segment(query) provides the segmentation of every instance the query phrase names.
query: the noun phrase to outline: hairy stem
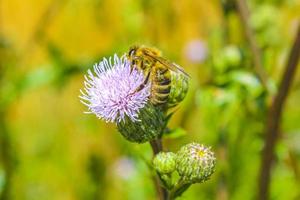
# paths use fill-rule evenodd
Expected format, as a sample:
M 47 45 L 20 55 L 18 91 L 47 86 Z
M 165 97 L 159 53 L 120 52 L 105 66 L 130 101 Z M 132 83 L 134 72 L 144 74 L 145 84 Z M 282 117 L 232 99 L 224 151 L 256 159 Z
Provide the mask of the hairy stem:
M 293 46 L 290 52 L 288 59 L 279 87 L 278 91 L 271 105 L 267 118 L 267 122 L 265 130 L 265 145 L 263 149 L 262 156 L 260 172 L 259 181 L 259 190 L 258 199 L 265 200 L 269 199 L 269 186 L 271 177 L 271 171 L 272 163 L 274 159 L 274 150 L 279 136 L 280 124 L 283 108 L 285 102 L 295 74 L 300 54 L 300 26 L 298 26 L 298 30 L 296 34 L 296 38 L 294 42 Z
M 160 180 L 157 174 L 155 177 L 153 177 L 154 182 L 158 197 L 161 200 L 167 200 L 168 198 L 168 193 L 166 189 L 161 186 Z M 156 139 L 151 141 L 150 140 L 150 144 L 152 148 L 153 152 L 153 156 L 154 156 L 163 150 L 161 139 Z

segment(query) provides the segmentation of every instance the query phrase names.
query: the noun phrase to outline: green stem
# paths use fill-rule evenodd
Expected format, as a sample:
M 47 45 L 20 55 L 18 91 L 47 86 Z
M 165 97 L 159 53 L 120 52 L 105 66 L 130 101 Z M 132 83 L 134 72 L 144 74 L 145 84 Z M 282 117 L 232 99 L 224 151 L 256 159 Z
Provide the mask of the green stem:
M 161 139 L 156 139 L 151 141 L 150 140 L 150 144 L 152 148 L 153 152 L 153 154 L 154 156 L 163 150 Z
M 165 188 L 161 186 L 161 182 L 159 177 L 157 175 L 153 177 L 153 179 L 157 193 L 159 199 L 162 200 L 167 200 L 168 198 L 168 192 Z M 150 144 L 152 148 L 153 152 L 153 156 L 157 155 L 157 154 L 163 150 L 161 139 L 157 139 L 150 141 Z
M 182 179 L 181 178 L 172 190 L 171 190 L 168 200 L 173 200 L 180 196 L 182 196 L 180 195 L 184 192 L 190 187 L 191 183 L 187 183 Z
M 159 174 L 158 172 L 159 179 L 160 177 L 161 182 L 165 188 L 168 188 L 166 189 L 171 190 L 173 187 L 172 183 L 172 179 L 171 174 Z

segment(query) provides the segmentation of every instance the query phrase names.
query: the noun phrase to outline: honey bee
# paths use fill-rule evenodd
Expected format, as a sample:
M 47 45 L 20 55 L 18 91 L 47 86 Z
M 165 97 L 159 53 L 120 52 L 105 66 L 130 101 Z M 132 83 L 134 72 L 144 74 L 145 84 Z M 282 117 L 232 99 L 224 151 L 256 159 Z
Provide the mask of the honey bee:
M 144 72 L 145 78 L 144 82 L 141 86 L 137 88 L 137 91 L 143 89 L 148 82 L 151 81 L 151 92 L 150 101 L 155 105 L 160 105 L 165 104 L 168 100 L 171 88 L 171 78 L 172 72 L 176 73 L 180 73 L 189 78 L 189 76 L 181 67 L 176 64 L 171 62 L 164 58 L 162 56 L 160 51 L 154 48 L 147 47 L 141 46 L 132 46 L 129 50 L 127 57 L 131 64 Z

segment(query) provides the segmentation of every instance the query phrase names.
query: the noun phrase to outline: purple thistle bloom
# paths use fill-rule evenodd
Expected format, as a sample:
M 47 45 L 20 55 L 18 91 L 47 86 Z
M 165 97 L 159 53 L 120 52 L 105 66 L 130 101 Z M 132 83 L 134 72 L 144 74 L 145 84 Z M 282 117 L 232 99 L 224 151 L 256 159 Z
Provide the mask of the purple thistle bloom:
M 94 75 L 89 69 L 84 83 L 85 86 L 84 91 L 80 90 L 81 94 L 82 103 L 88 107 L 89 113 L 94 113 L 98 118 L 103 119 L 107 122 L 121 122 L 127 116 L 133 121 L 139 121 L 138 116 L 139 110 L 144 107 L 148 100 L 150 95 L 150 83 L 147 83 L 143 89 L 136 91 L 138 87 L 144 83 L 145 77 L 142 71 L 141 71 L 136 68 L 132 68 L 129 61 L 123 55 L 120 59 L 116 54 L 114 57 L 114 63 L 111 62 L 112 58 L 107 59 L 105 58 L 98 64 L 94 64 Z

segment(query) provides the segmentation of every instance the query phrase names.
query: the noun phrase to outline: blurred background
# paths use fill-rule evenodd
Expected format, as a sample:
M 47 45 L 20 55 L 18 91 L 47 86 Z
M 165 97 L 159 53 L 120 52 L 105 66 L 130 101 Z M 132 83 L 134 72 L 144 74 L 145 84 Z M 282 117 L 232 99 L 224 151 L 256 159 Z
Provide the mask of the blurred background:
M 278 87 L 299 23 L 300 0 L 248 0 L 249 13 L 243 18 L 235 2 L 227 0 L 218 1 L 190 0 L 114 0 L 0 0 L 0 200 L 68 200 L 125 199 L 135 200 L 156 199 L 150 171 L 144 161 L 151 158 L 151 149 L 149 144 L 132 144 L 123 139 L 113 124 L 107 124 L 94 116 L 85 114 L 86 107 L 79 102 L 79 91 L 83 86 L 83 76 L 93 64 L 115 53 L 123 55 L 133 43 L 158 47 L 165 57 L 181 65 L 191 76 L 191 83 L 188 95 L 175 114 L 171 122 L 174 133 L 164 141 L 165 148 L 175 152 L 184 144 L 194 141 L 210 145 L 217 155 L 217 171 L 207 183 L 193 185 L 180 199 L 255 199 L 258 193 L 260 165 L 268 107 Z M 300 70 L 298 70 L 284 108 L 280 136 L 274 151 L 275 157 L 270 184 L 270 199 L 300 199 L 300 105 Z M 265 72 L 266 85 L 261 81 L 254 65 L 257 65 L 247 33 L 247 28 L 251 30 L 252 38 L 259 49 L 260 64 Z

